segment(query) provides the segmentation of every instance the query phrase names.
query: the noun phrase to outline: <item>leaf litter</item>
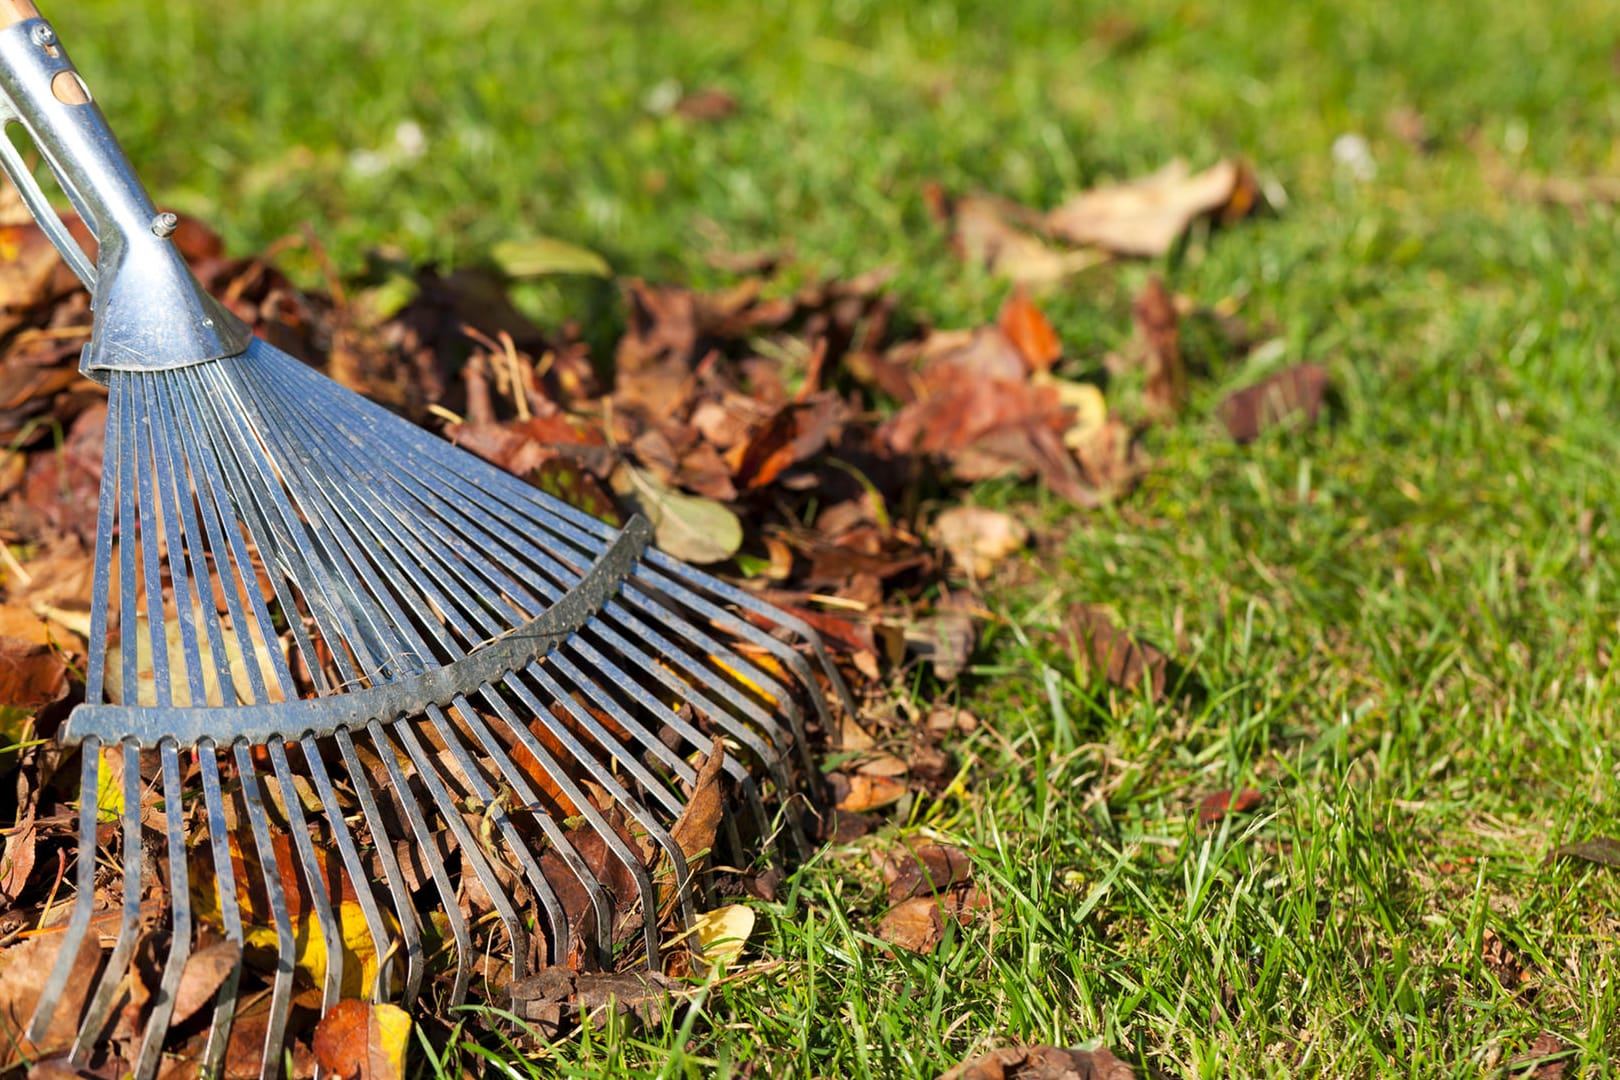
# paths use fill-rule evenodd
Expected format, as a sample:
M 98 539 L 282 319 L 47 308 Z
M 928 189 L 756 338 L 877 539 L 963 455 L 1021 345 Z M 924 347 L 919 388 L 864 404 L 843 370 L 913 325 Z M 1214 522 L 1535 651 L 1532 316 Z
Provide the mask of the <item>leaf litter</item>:
M 1126 496 L 1149 466 L 1140 449 L 1147 421 L 1171 422 L 1191 405 L 1179 340 L 1180 301 L 1156 278 L 1132 309 L 1148 357 L 1146 389 L 1118 401 L 1089 350 L 1064 342 L 1028 288 L 1013 287 L 990 324 L 944 329 L 899 319 L 887 272 L 787 285 L 781 255 L 732 262 L 741 280 L 714 292 L 622 279 L 625 329 L 603 364 L 575 325 L 542 330 L 508 298 L 513 280 L 556 274 L 610 276 L 599 255 L 560 239 L 536 237 L 502 246 L 491 265 L 443 272 L 377 261 L 362 280 L 302 291 L 274 268 L 277 252 L 315 241 L 297 236 L 255 258 L 230 258 L 212 232 L 185 220 L 175 238 L 202 281 L 261 335 L 341 382 L 592 515 L 617 524 L 637 509 L 652 520 L 660 548 L 711 569 L 798 615 L 819 630 L 865 705 L 830 733 L 812 722 L 812 740 L 845 751 L 832 762 L 818 836 L 862 836 L 918 795 L 939 795 L 953 774 L 946 745 L 978 722 L 962 709 L 896 710 L 893 686 L 923 670 L 936 693 L 968 672 L 987 611 L 978 595 L 1033 538 L 1027 519 L 961 501 L 970 486 L 988 479 L 1031 481 L 1078 509 Z M 0 896 L 41 931 L 0 947 L 0 986 L 0 1023 L 13 1033 L 26 1020 L 69 904 L 76 768 L 49 740 L 81 695 L 105 393 L 75 370 L 89 327 L 88 299 L 32 224 L 4 225 L 0 245 L 15 256 L 0 265 L 0 579 L 0 726 L 15 745 L 0 746 L 0 773 L 19 794 L 0 863 Z M 1121 255 L 1160 253 L 1195 221 L 1234 222 L 1259 205 L 1251 172 L 1232 162 L 1198 175 L 1170 169 L 1138 184 L 1099 189 L 1046 215 L 985 196 L 928 195 L 962 256 L 1037 289 Z M 720 963 L 745 969 L 753 909 L 722 903 L 701 916 L 688 948 L 673 948 L 664 974 L 601 970 L 588 947 L 512 986 L 521 1014 L 553 1034 L 606 1009 L 647 1022 L 668 1014 L 681 976 Z M 296 1074 L 398 1076 L 411 1020 L 355 1000 L 379 967 L 345 871 L 321 857 L 343 934 L 345 1003 L 290 1044 Z M 906 845 L 882 864 L 890 908 L 877 935 L 895 947 L 928 952 L 952 923 L 968 925 L 995 912 L 965 853 L 944 844 Z M 273 949 L 257 853 L 231 847 L 245 932 L 237 1024 L 227 1054 L 227 1076 L 249 1069 L 268 1014 L 264 987 Z M 180 981 L 177 1018 L 200 1014 L 237 966 L 239 946 L 219 936 L 219 895 L 207 872 L 180 884 L 158 872 L 146 875 L 142 926 L 160 926 L 170 888 L 190 889 L 202 930 Z M 714 895 L 772 895 L 781 871 L 708 866 L 722 818 L 726 750 L 718 743 L 704 759 L 673 836 Z M 1068 618 L 1074 647 L 1112 684 L 1166 694 L 1169 658 L 1088 608 Z M 1236 437 L 1298 411 L 1314 416 L 1325 377 L 1309 374 L 1259 388 L 1221 413 Z M 275 852 L 295 929 L 298 1000 L 315 1003 L 327 959 L 291 849 Z M 567 825 L 580 859 L 618 896 L 635 893 L 595 830 Z M 105 847 L 117 850 L 122 759 L 106 755 L 97 790 Z M 120 1031 L 135 1033 L 159 973 L 155 956 L 134 966 Z M 611 945 L 632 941 L 647 917 L 674 934 L 673 912 L 618 910 L 602 933 Z M 653 849 L 599 791 L 590 796 L 655 877 L 665 874 Z M 732 105 L 704 91 L 671 108 L 691 120 L 719 119 Z M 525 767 L 566 825 L 580 810 L 531 762 Z M 492 912 L 473 876 L 454 867 L 466 917 Z M 168 1051 L 194 1060 L 201 1037 L 196 1024 L 181 1027 Z M 70 1025 L 23 1051 L 45 1060 L 65 1051 Z M 590 923 L 588 897 L 559 892 L 572 926 Z M 394 854 L 408 880 L 423 882 L 420 854 L 405 844 Z M 158 817 L 150 819 L 142 843 L 159 845 Z

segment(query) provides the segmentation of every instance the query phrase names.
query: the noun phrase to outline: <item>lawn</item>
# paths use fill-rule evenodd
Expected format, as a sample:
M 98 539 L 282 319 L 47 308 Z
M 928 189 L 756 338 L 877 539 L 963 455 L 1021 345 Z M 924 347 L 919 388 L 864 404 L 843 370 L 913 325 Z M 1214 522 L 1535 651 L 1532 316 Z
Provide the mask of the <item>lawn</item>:
M 882 835 L 820 850 L 760 912 L 747 967 L 660 1030 L 584 1030 L 511 1068 L 578 1075 L 935 1075 L 961 1059 L 1016 1040 L 1108 1047 L 1172 1076 L 1494 1076 L 1548 1032 L 1566 1075 L 1608 1076 L 1620 1049 L 1619 880 L 1612 868 L 1548 855 L 1558 845 L 1620 834 L 1620 779 L 1615 760 L 1616 541 L 1620 245 L 1615 206 L 1581 181 L 1620 170 L 1620 8 L 1606 2 L 1430 4 L 1352 2 L 938 3 L 391 3 L 84 3 L 46 8 L 160 203 L 212 221 L 234 251 L 255 252 L 309 224 L 343 275 L 362 276 L 378 251 L 414 262 L 478 262 L 500 241 L 552 235 L 602 252 L 618 275 L 717 285 L 710 253 L 790 248 L 796 276 L 848 275 L 885 266 L 908 318 L 966 327 L 992 318 L 1008 285 L 954 257 L 920 194 L 926 182 L 993 192 L 1042 209 L 1099 180 L 1239 153 L 1257 165 L 1277 212 L 1191 241 L 1169 261 L 1115 263 L 1075 277 L 1040 300 L 1066 346 L 1065 373 L 1094 372 L 1130 335 L 1129 299 L 1152 272 L 1201 305 L 1230 309 L 1263 344 L 1242 362 L 1209 350 L 1184 424 L 1148 435 L 1153 466 L 1142 488 L 1117 506 L 1080 513 L 1029 485 L 985 484 L 971 498 L 1036 521 L 1041 540 L 984 595 L 996 616 L 970 671 L 945 693 L 983 721 L 953 746 L 962 780 L 938 799 L 913 801 Z M 1002 909 L 992 926 L 951 933 L 934 955 L 891 955 L 874 934 L 887 903 L 869 856 L 903 833 L 960 845 Z M 1158 703 L 1093 682 L 1046 632 L 1073 601 L 1102 605 L 1179 661 L 1190 693 Z M 1339 403 L 1329 423 L 1233 447 L 1212 419 L 1222 394 L 1272 368 L 1309 359 L 1328 366 Z M 609 335 L 619 309 L 588 290 L 547 284 L 524 298 L 545 322 L 579 317 Z M 681 93 L 710 86 L 736 96 L 735 116 L 694 124 L 667 112 Z M 1247 787 L 1264 795 L 1258 812 L 1199 827 L 1202 797 Z M 1373 167 L 1356 172 L 1332 152 L 1342 135 L 1362 135 Z M 320 280 L 316 254 L 294 247 L 281 261 L 303 281 Z M 1570 199 L 1537 200 L 1544 177 L 1575 181 Z

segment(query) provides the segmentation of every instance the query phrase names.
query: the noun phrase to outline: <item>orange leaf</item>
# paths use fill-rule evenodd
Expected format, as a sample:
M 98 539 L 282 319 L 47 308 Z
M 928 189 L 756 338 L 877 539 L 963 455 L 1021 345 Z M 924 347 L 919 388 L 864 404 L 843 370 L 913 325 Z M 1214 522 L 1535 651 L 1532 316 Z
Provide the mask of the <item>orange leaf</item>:
M 1024 286 L 1018 285 L 1003 305 L 998 315 L 998 326 L 1013 343 L 1032 371 L 1047 371 L 1062 356 L 1062 345 L 1052 326 L 1037 306 L 1030 300 Z

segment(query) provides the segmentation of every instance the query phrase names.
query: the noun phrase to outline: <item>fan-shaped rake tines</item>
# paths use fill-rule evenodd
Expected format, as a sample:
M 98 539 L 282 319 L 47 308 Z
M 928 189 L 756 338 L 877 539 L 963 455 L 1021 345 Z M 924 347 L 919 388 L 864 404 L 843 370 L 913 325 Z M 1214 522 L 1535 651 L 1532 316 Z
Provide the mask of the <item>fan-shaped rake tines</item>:
M 722 852 L 739 866 L 779 835 L 803 843 L 795 796 L 813 782 L 800 701 L 827 720 L 818 674 L 847 702 L 847 693 L 810 628 L 652 549 L 641 518 L 617 532 L 333 384 L 258 340 L 241 356 L 158 373 L 111 372 L 86 703 L 70 717 L 63 738 L 82 741 L 83 789 L 77 893 L 63 947 L 29 1030 L 37 1041 L 60 1008 L 81 1010 L 75 1061 L 126 1046 L 136 1075 L 151 1075 L 172 1024 L 194 1033 L 210 1074 L 225 1060 L 234 1014 L 244 1012 L 236 1038 L 262 1039 L 262 1072 L 276 1071 L 293 1010 L 352 996 L 412 1002 L 435 971 L 445 1004 L 461 1004 L 476 973 L 492 990 L 544 963 L 659 963 L 663 915 L 689 924 L 697 885 L 693 856 L 672 835 L 713 748 L 722 747 L 724 783 L 741 812 L 722 816 Z M 101 768 L 122 765 L 121 911 L 97 919 L 96 816 Z M 189 957 L 216 937 L 244 946 L 260 993 L 237 965 L 201 991 L 179 992 Z M 127 1007 L 138 944 L 152 934 L 167 948 L 144 1009 Z M 88 935 L 113 941 L 90 985 L 77 985 Z M 151 845 L 166 905 L 149 911 L 142 845 Z

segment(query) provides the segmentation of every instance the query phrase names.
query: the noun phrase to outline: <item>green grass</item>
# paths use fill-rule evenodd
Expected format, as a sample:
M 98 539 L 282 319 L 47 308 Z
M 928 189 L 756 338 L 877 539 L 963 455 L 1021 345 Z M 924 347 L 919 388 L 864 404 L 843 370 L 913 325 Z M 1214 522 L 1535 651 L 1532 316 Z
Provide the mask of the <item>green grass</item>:
M 716 283 L 706 251 L 791 246 L 803 276 L 893 266 L 905 310 L 943 325 L 969 325 L 992 314 L 1005 285 L 954 262 L 918 194 L 924 181 L 985 188 L 1043 208 L 1097 179 L 1240 151 L 1289 196 L 1280 215 L 1195 242 L 1175 264 L 1115 266 L 1077 280 L 1044 301 L 1081 372 L 1129 335 L 1128 297 L 1151 270 L 1205 305 L 1227 300 L 1267 343 L 1254 364 L 1212 355 L 1187 424 L 1149 439 L 1156 466 L 1142 490 L 1116 509 L 1079 515 L 1024 488 L 986 487 L 982 502 L 1029 506 L 1056 542 L 991 597 L 1001 616 L 960 696 L 986 723 L 954 748 L 966 771 L 959 791 L 912 806 L 894 827 L 962 844 L 1003 908 L 994 926 L 952 934 L 934 957 L 890 957 L 873 936 L 885 903 L 868 857 L 886 838 L 825 849 L 760 911 L 753 976 L 714 986 L 664 1030 L 586 1030 L 549 1049 L 532 1068 L 578 1075 L 766 1073 L 929 1076 L 965 1056 L 1013 1039 L 1110 1046 L 1171 1076 L 1482 1076 L 1550 1030 L 1591 1076 L 1609 1076 L 1620 1048 L 1615 872 L 1543 857 L 1558 843 L 1620 833 L 1615 731 L 1617 375 L 1620 238 L 1613 208 L 1545 209 L 1503 193 L 1491 173 L 1612 174 L 1620 160 L 1620 7 L 1592 0 L 1536 4 L 1145 2 L 1123 20 L 1090 3 L 874 4 L 441 3 L 126 4 L 95 0 L 49 12 L 161 202 L 207 217 L 243 252 L 311 223 L 346 273 L 382 247 L 418 260 L 475 261 L 501 239 L 554 235 L 601 250 L 621 274 Z M 1200 691 L 1193 703 L 1155 705 L 1094 686 L 1039 632 L 1075 600 L 1103 604 L 1185 662 Z M 1345 407 L 1334 425 L 1229 447 L 1208 419 L 1220 394 L 1270 366 L 1308 359 L 1327 363 Z M 670 82 L 736 93 L 740 114 L 720 124 L 694 125 L 647 109 Z M 1193 824 L 1201 795 L 1245 785 L 1267 794 L 1261 814 L 1202 831 Z M 388 148 L 404 121 L 421 125 L 427 153 L 366 175 L 353 152 Z M 1346 131 L 1367 136 L 1380 170 L 1368 184 L 1337 171 L 1329 147 Z M 1390 134 L 1385 116 L 1400 105 L 1421 110 L 1437 145 L 1425 156 Z M 1480 954 L 1489 934 L 1517 955 L 1531 988 L 1504 988 Z M 567 315 L 572 292 L 540 289 L 529 299 L 548 320 Z M 1058 724 L 1043 672 L 1051 667 L 1070 729 Z

